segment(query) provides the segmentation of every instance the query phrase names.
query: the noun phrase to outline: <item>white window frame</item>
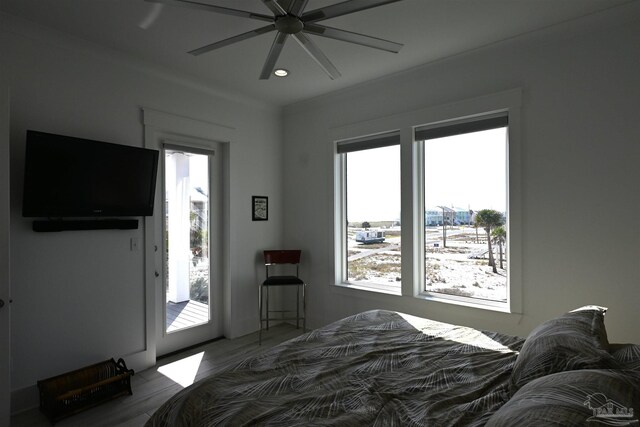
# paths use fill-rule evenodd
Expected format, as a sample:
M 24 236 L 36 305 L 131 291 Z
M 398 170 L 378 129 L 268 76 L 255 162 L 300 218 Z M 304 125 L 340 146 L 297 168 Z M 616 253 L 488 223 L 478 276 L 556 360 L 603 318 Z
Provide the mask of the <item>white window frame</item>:
M 339 268 L 336 269 L 336 282 L 348 287 L 357 288 L 395 295 L 401 295 L 401 291 L 400 287 L 395 291 L 387 289 L 383 286 L 374 283 L 348 282 L 348 253 L 347 240 L 346 236 L 348 231 L 347 206 L 347 184 L 346 180 L 347 166 L 347 154 L 350 152 L 362 151 L 381 147 L 376 144 L 376 140 L 391 139 L 399 138 L 399 131 L 390 131 L 377 134 L 364 136 L 359 138 L 336 141 L 335 146 L 336 167 L 339 171 L 339 184 L 337 209 L 339 209 L 336 230 L 336 252 L 338 255 Z M 358 149 L 341 153 L 339 147 L 352 145 L 350 144 L 362 146 Z M 388 145 L 382 145 L 382 147 L 400 145 L 396 142 Z
M 507 268 L 507 299 L 505 302 L 434 292 L 427 290 L 425 284 L 425 270 L 426 266 L 425 257 L 424 230 L 420 237 L 422 242 L 420 247 L 422 267 L 419 297 L 436 301 L 440 301 L 455 302 L 456 304 L 474 306 L 494 309 L 500 311 L 510 311 L 509 303 L 510 278 L 511 268 Z M 425 175 L 424 154 L 424 148 L 426 140 L 417 136 L 420 129 L 439 128 L 445 128 L 462 124 L 502 117 L 510 118 L 509 111 L 505 109 L 498 111 L 466 117 L 455 118 L 441 122 L 430 123 L 426 125 L 418 126 L 414 127 L 415 143 L 417 144 L 420 155 L 416 160 L 421 178 L 420 182 L 419 205 L 424 213 L 425 208 L 424 191 L 424 179 Z M 511 214 L 509 200 L 509 162 L 507 162 L 507 207 L 505 228 L 507 229 L 507 265 L 510 265 L 510 260 L 511 236 L 509 232 L 510 220 Z M 508 160 L 509 158 L 509 124 L 507 124 L 507 141 L 506 146 Z M 419 219 L 422 231 L 425 225 L 424 215 Z
M 329 134 L 334 165 L 334 228 L 333 243 L 335 283 L 336 292 L 349 294 L 365 292 L 381 294 L 375 299 L 399 298 L 412 298 L 437 303 L 444 303 L 505 312 L 522 313 L 522 259 L 521 156 L 520 129 L 521 89 L 514 89 L 506 91 L 361 122 L 332 129 Z M 487 302 L 483 300 L 438 294 L 430 294 L 424 291 L 424 213 L 423 144 L 415 139 L 415 130 L 426 125 L 476 117 L 501 112 L 508 114 L 508 213 L 509 259 L 508 278 L 508 293 L 506 302 Z M 360 283 L 352 284 L 346 282 L 346 212 L 344 203 L 346 186 L 345 180 L 346 166 L 337 151 L 338 143 L 368 135 L 381 134 L 399 130 L 401 155 L 401 212 L 402 234 L 402 280 L 400 293 L 392 295 L 382 294 L 375 287 Z

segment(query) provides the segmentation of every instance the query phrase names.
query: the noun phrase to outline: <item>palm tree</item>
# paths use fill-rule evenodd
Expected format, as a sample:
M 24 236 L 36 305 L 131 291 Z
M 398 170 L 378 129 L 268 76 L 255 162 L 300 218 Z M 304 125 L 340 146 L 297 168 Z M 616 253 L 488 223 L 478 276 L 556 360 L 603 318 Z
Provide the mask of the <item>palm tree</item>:
M 504 219 L 503 215 L 499 212 L 494 210 L 488 209 L 483 209 L 478 212 L 476 218 L 476 224 L 484 228 L 487 234 L 487 238 L 489 259 L 489 265 L 493 268 L 493 272 L 497 274 L 497 269 L 495 263 L 492 250 L 491 241 L 491 230 L 504 224 Z
M 498 243 L 499 247 L 499 254 L 500 268 L 503 269 L 503 246 L 506 241 L 506 231 L 503 226 L 499 226 L 492 230 L 492 235 L 494 236 L 494 240 Z

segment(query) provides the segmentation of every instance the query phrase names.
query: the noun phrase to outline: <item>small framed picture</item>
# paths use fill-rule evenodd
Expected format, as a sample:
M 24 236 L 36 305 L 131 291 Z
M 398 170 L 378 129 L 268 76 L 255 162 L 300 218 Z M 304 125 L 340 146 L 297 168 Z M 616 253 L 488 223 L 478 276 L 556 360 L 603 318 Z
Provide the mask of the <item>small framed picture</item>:
M 268 197 L 262 196 L 252 196 L 252 217 L 253 221 L 268 221 Z

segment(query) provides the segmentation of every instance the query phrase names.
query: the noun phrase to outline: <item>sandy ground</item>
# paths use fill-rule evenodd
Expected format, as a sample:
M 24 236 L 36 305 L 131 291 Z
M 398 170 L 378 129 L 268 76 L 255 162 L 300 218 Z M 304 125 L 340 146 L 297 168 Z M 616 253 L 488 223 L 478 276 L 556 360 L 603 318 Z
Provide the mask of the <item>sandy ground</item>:
M 455 227 L 447 232 L 447 248 L 443 247 L 442 229 L 431 229 L 427 231 L 425 260 L 426 268 L 426 290 L 436 292 L 500 301 L 506 300 L 507 271 L 499 268 L 498 247 L 494 246 L 494 254 L 498 268 L 498 273 L 494 273 L 488 263 L 486 236 L 483 230 L 479 230 L 479 242 L 476 242 L 475 228 Z M 367 245 L 361 244 L 349 239 L 349 280 L 353 282 L 370 282 L 388 286 L 394 284 L 401 285 L 400 264 L 400 236 L 391 231 L 384 243 Z M 477 255 L 478 259 L 470 258 Z

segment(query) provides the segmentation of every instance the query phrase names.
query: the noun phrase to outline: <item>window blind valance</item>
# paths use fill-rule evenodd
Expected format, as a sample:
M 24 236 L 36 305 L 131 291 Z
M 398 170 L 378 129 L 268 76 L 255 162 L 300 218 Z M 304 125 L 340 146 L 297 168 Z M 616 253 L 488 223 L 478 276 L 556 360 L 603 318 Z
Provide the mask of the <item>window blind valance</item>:
M 508 125 L 508 114 L 505 112 L 496 115 L 486 116 L 458 121 L 448 122 L 418 127 L 415 130 L 415 140 L 419 141 L 452 136 L 475 132 L 500 128 Z
M 400 136 L 399 132 L 395 131 L 386 133 L 342 141 L 337 143 L 337 154 L 345 153 L 385 147 L 400 144 Z

